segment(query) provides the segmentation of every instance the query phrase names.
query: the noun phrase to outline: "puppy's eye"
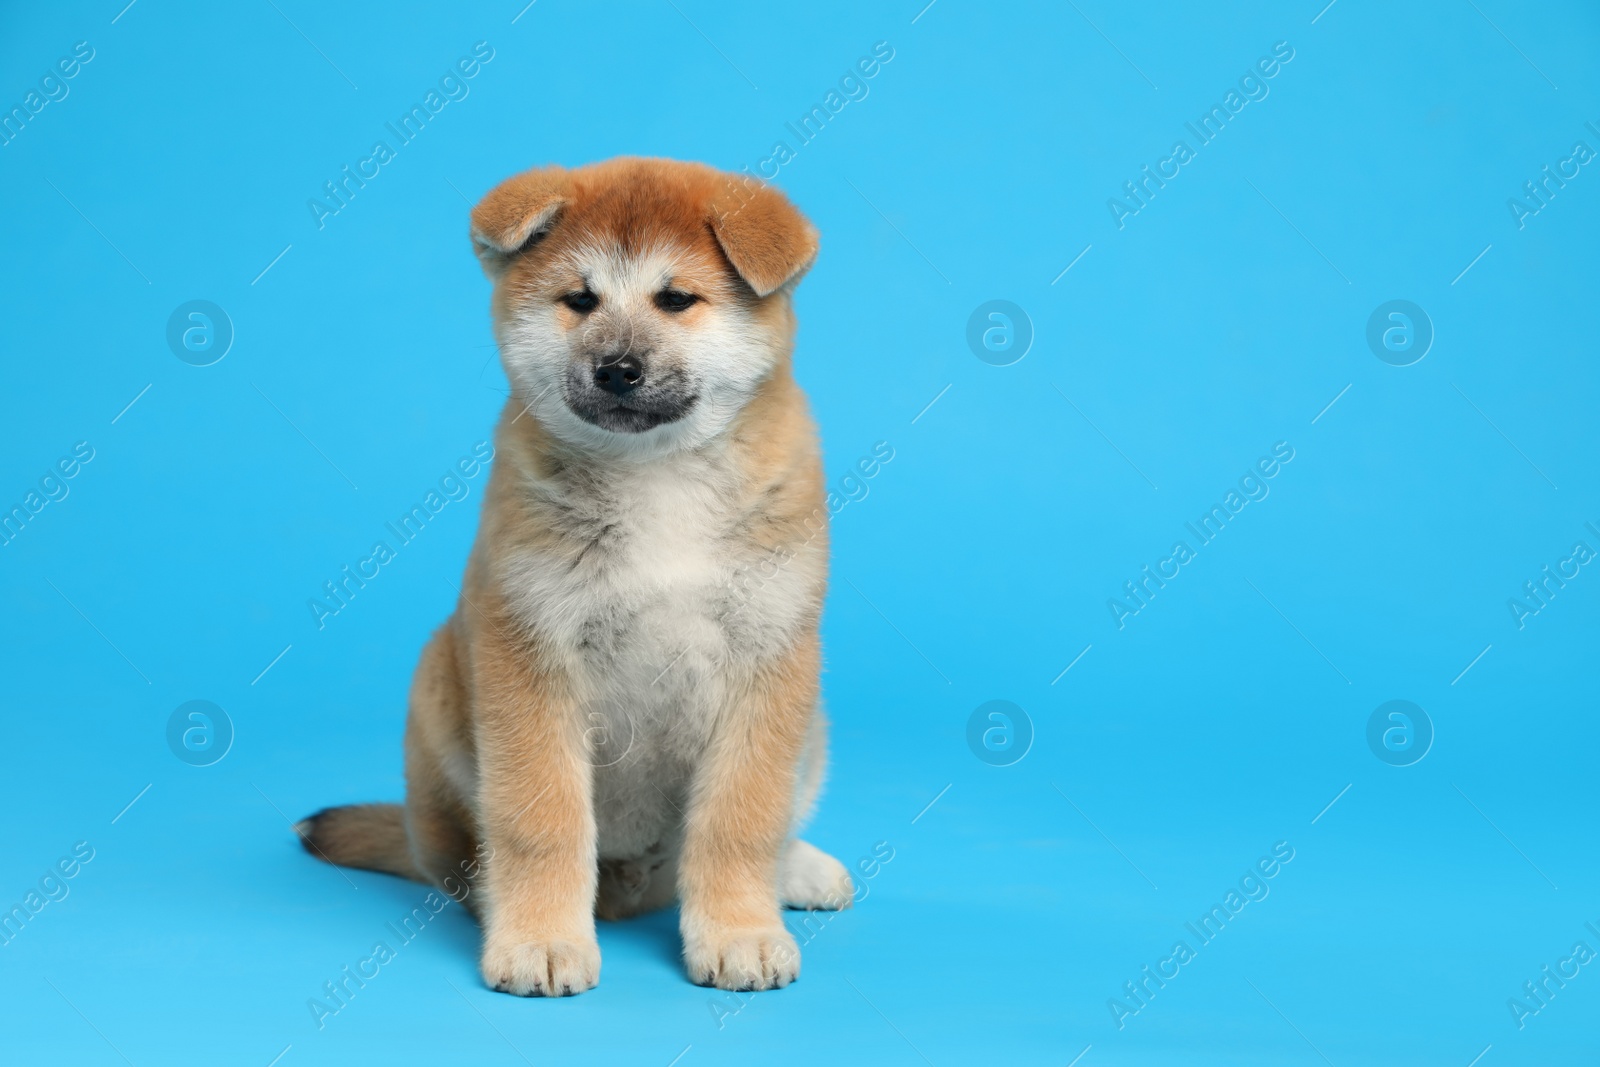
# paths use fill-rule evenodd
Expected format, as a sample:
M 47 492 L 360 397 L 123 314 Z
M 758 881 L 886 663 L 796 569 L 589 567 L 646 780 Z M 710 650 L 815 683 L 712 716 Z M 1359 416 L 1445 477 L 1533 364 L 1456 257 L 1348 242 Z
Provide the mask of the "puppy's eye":
M 586 314 L 598 306 L 599 300 L 598 296 L 586 288 L 582 291 L 565 294 L 560 299 L 567 307 L 576 312 Z
M 700 300 L 697 295 L 678 290 L 668 289 L 655 294 L 654 301 L 657 307 L 670 313 L 682 312 Z

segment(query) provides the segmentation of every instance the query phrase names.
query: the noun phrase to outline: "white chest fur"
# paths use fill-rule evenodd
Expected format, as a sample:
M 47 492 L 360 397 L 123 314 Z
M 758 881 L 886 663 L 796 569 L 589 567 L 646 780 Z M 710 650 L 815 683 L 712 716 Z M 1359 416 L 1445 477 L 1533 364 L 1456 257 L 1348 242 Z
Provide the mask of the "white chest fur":
M 560 656 L 579 697 L 594 778 L 596 812 L 601 856 L 636 857 L 676 836 L 694 767 L 740 678 L 783 651 L 814 620 L 826 565 L 824 548 L 817 540 L 791 545 L 777 559 L 750 536 L 760 517 L 740 512 L 731 473 L 718 457 L 698 454 L 598 474 L 572 473 L 562 483 L 529 487 L 540 496 L 541 514 L 561 536 L 552 546 L 507 557 L 500 574 L 514 612 Z
M 542 509 L 562 538 L 545 552 L 528 550 L 506 561 L 503 577 L 515 612 L 563 657 L 583 700 L 625 704 L 636 717 L 699 720 L 714 715 L 732 679 L 782 651 L 812 616 L 825 562 L 819 544 L 790 545 L 798 554 L 779 563 L 749 536 L 755 517 L 739 511 L 732 473 L 717 454 L 696 453 L 607 471 L 569 473 L 560 483 L 539 486 Z

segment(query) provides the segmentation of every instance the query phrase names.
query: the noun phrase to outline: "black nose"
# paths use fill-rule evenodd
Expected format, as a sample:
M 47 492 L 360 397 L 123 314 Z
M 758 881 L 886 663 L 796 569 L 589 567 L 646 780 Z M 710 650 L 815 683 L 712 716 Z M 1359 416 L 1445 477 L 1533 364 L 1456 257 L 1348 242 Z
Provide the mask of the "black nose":
M 594 373 L 594 382 L 597 387 L 620 397 L 625 395 L 643 383 L 644 377 L 644 370 L 642 362 L 630 353 L 603 357 L 597 364 Z

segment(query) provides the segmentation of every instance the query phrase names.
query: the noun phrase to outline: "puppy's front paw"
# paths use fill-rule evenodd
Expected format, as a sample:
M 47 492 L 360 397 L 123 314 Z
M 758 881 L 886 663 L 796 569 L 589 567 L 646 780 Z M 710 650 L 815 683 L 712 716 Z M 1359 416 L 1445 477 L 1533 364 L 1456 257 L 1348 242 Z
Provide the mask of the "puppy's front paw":
M 780 923 L 774 928 L 723 930 L 687 939 L 685 943 L 685 961 L 690 979 L 697 984 L 733 991 L 757 991 L 781 988 L 798 978 L 800 970 L 800 954 L 795 940 Z
M 495 990 L 521 996 L 567 996 L 590 990 L 599 982 L 600 954 L 597 942 L 592 938 L 575 937 L 567 940 L 512 942 L 486 945 L 481 958 L 481 969 L 486 985 Z

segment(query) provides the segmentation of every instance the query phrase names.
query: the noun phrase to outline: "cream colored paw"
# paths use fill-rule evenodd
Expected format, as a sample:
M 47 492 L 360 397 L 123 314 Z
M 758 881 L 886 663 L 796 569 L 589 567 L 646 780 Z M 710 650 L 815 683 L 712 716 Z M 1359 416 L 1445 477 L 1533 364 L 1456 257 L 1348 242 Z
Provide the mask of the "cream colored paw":
M 784 987 L 800 975 L 800 955 L 796 941 L 781 924 L 774 929 L 730 930 L 685 940 L 685 962 L 690 979 L 697 984 L 733 991 L 758 991 Z
M 805 841 L 796 838 L 789 841 L 780 862 L 778 880 L 780 896 L 785 907 L 802 910 L 840 910 L 850 907 L 853 899 L 853 883 L 847 870 L 838 860 Z
M 482 977 L 491 989 L 519 996 L 567 996 L 592 989 L 598 982 L 600 967 L 599 947 L 595 939 L 579 937 L 567 940 L 512 942 L 485 945 L 481 960 Z

